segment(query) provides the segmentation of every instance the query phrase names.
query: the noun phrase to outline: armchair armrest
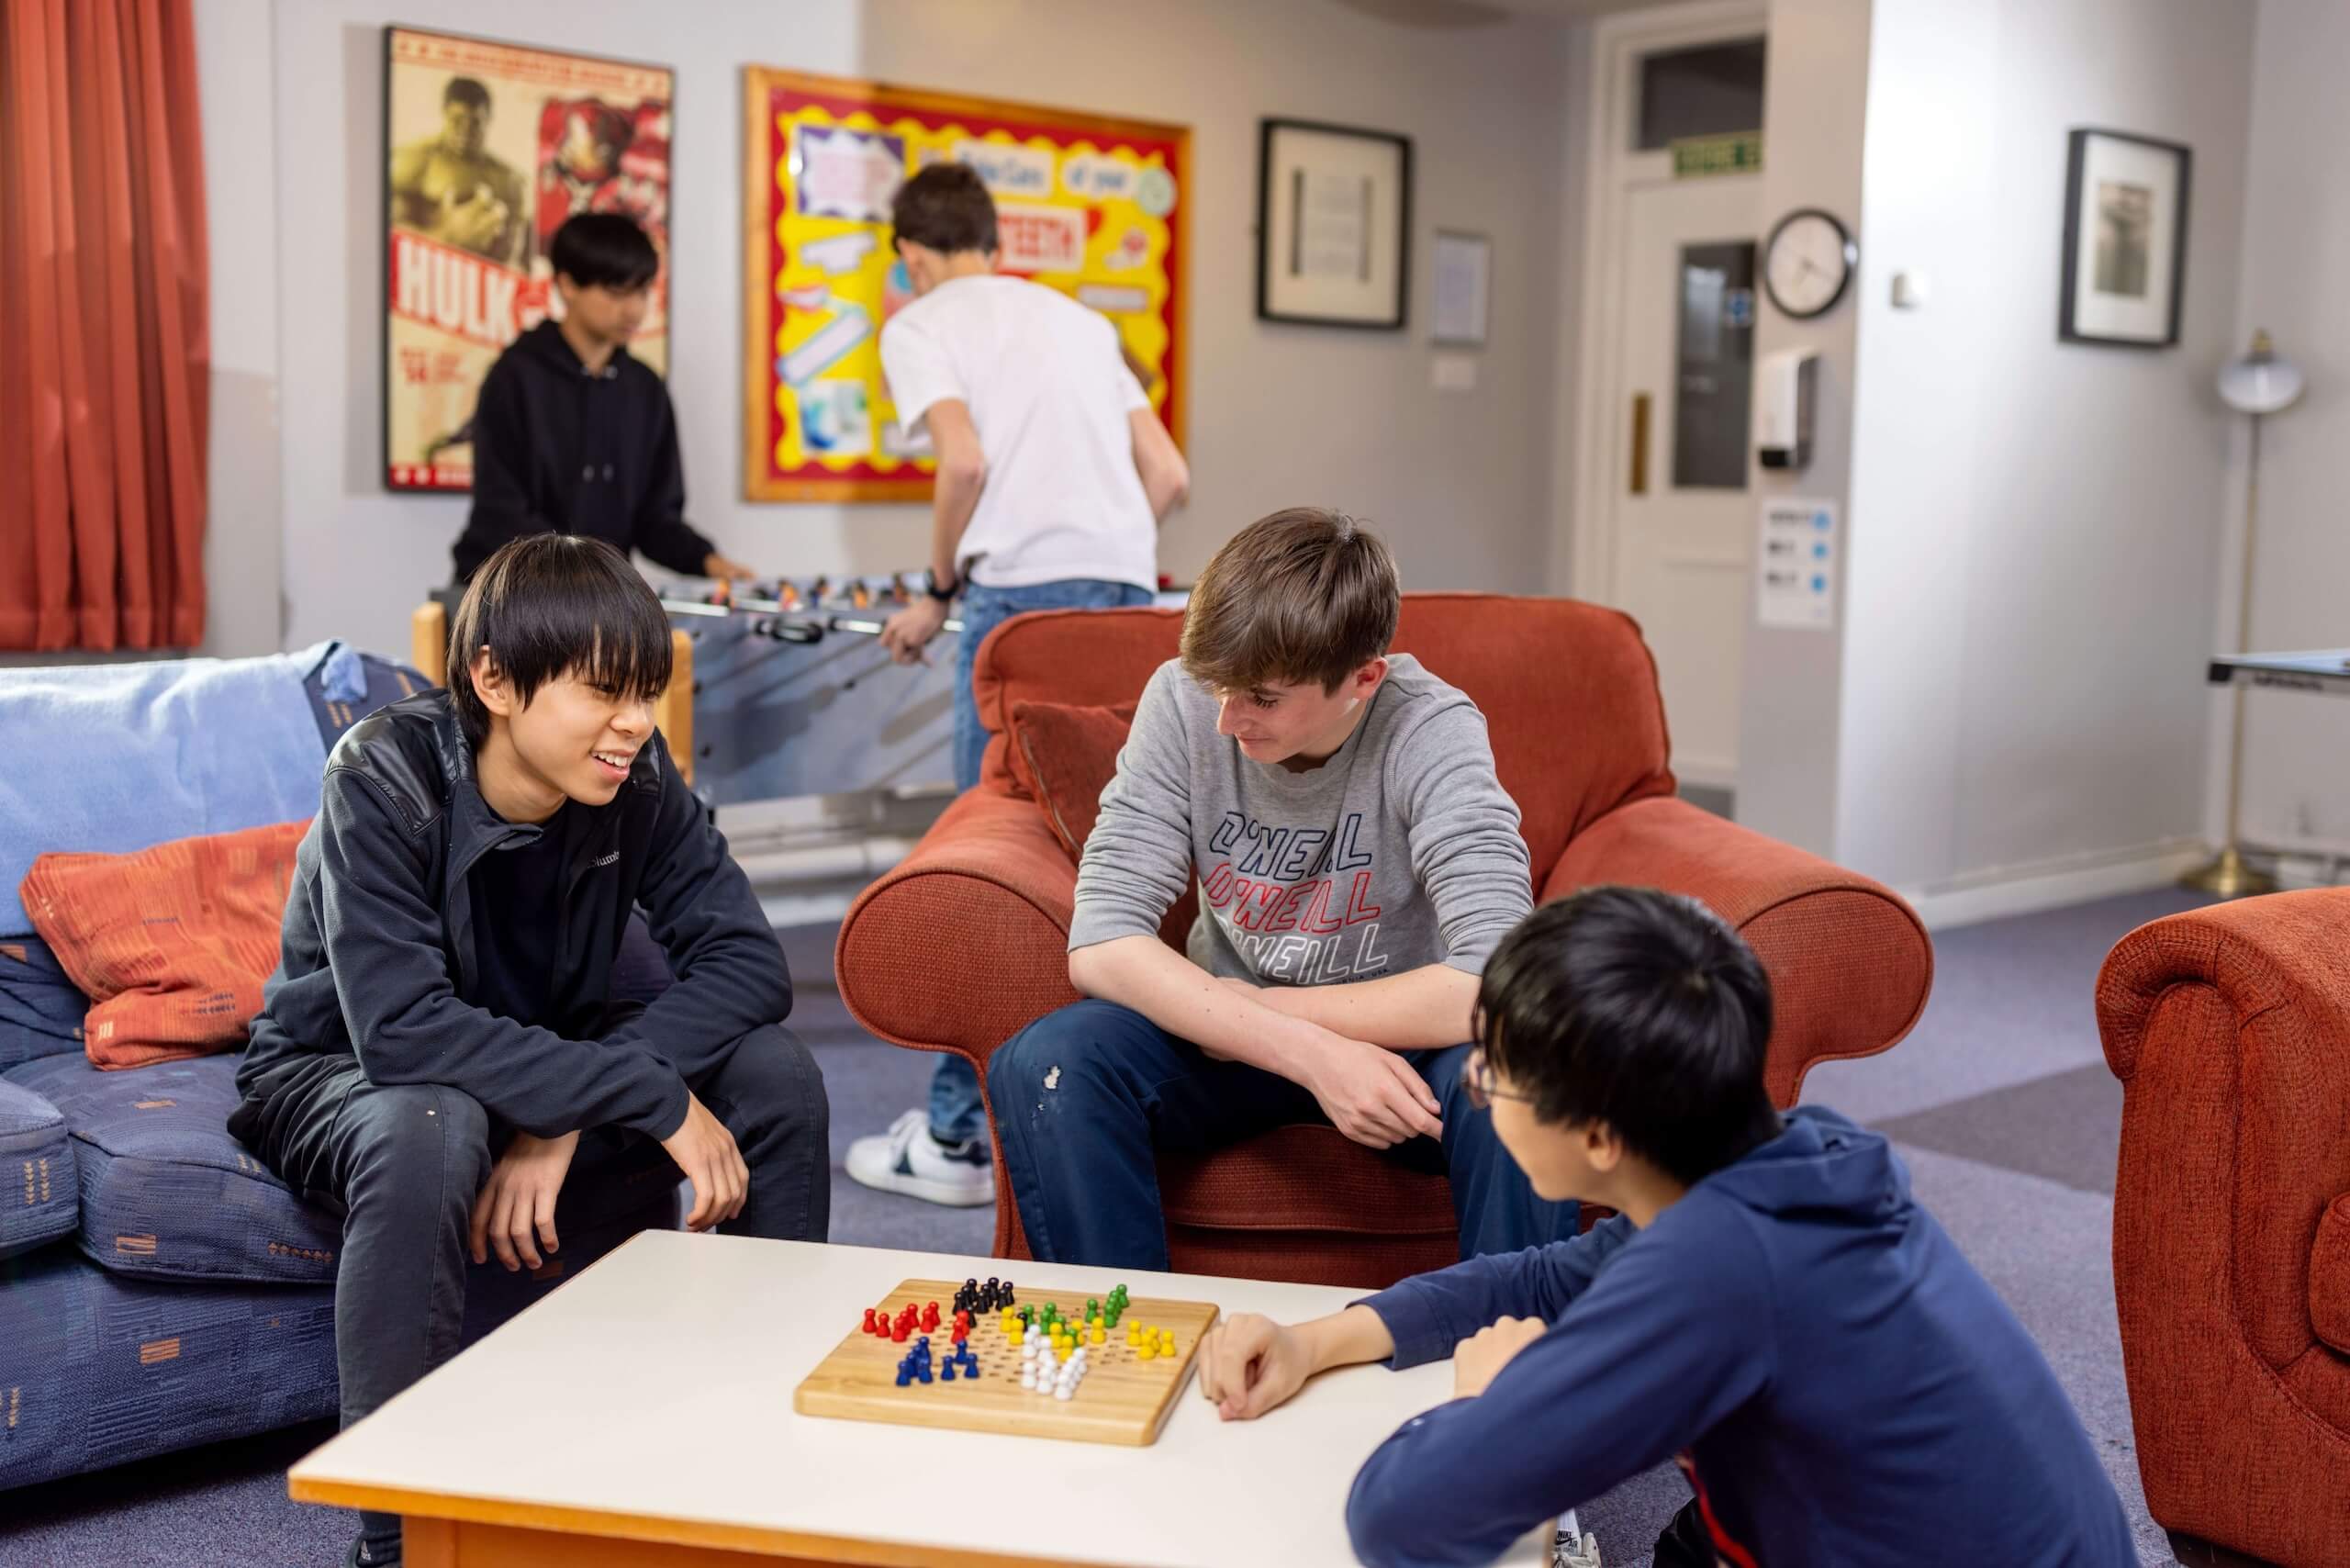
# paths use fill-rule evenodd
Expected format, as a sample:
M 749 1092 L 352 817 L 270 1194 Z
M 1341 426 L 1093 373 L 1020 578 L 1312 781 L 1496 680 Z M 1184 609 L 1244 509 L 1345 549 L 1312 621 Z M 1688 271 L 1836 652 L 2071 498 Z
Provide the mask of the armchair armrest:
M 2163 918 L 2131 933 L 2110 953 L 2097 983 L 2097 1018 L 2109 1065 L 2124 1085 L 2121 1144 L 2114 1193 L 2112 1262 L 2119 1324 L 2142 1477 L 2151 1514 L 2164 1526 L 2276 1562 L 2338 1562 L 2350 1531 L 2350 1365 L 2327 1341 L 2350 1333 L 2350 1145 L 2343 1112 L 2350 1095 L 2350 890 L 2329 889 L 2254 898 Z M 2278 1495 L 2310 1501 L 2291 1508 L 2261 1507 L 2243 1488 L 2249 1474 Z
M 1080 999 L 1068 980 L 1067 942 L 1078 873 L 1035 802 L 983 789 L 968 791 L 944 814 L 904 862 L 860 893 L 844 920 L 835 953 L 836 978 L 843 1002 L 858 1024 L 878 1036 L 910 1048 L 961 1054 L 983 1072 L 992 1049 L 1039 1016 Z
M 1545 902 L 1583 887 L 1611 884 L 1653 887 L 1695 897 L 1740 932 L 1766 967 L 1773 987 L 1774 1023 L 1765 1081 L 1776 1104 L 1793 1105 L 1810 1066 L 1824 1060 L 1871 1056 L 1889 1048 L 1908 1034 L 1922 1014 L 1932 979 L 1932 948 L 1922 924 L 1906 902 L 1880 884 L 1673 797 L 1641 800 L 1609 812 L 1571 840 L 1540 891 Z
M 2210 1279 L 2218 1267 L 2236 1282 L 2228 1305 L 2234 1330 L 2269 1366 L 2283 1369 L 2305 1355 L 2315 1339 L 2311 1302 L 2332 1289 L 2313 1275 L 2312 1256 L 2326 1210 L 2350 1192 L 2350 1143 L 2342 1112 L 2350 1092 L 2350 889 L 2326 889 L 2237 901 L 2157 920 L 2127 935 L 2110 953 L 2097 982 L 2097 1014 L 2108 1063 L 2125 1088 L 2122 1147 L 2116 1188 L 2117 1282 L 2179 1267 L 2190 1271 L 2161 1278 Z M 2350 1428 L 2350 1369 L 2335 1368 L 2333 1389 L 2320 1397 Z M 2156 1227 L 2197 1234 L 2162 1237 Z

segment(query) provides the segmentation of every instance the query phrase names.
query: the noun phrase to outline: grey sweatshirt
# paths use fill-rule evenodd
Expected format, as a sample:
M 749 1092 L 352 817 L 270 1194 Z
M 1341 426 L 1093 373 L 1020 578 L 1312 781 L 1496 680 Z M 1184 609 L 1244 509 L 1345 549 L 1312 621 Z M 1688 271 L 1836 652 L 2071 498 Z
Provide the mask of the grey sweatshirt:
M 1165 913 L 1198 877 L 1202 907 L 1187 945 L 1191 960 L 1214 975 L 1264 984 L 1307 985 L 1366 980 L 1440 962 L 1476 975 L 1501 937 L 1531 911 L 1529 859 L 1516 806 L 1498 783 L 1483 717 L 1466 695 L 1436 678 L 1409 655 L 1391 655 L 1389 675 L 1345 745 L 1320 767 L 1302 773 L 1250 761 L 1216 729 L 1217 701 L 1170 660 L 1148 682 L 1082 858 L 1069 942 L 1070 950 L 1157 930 Z

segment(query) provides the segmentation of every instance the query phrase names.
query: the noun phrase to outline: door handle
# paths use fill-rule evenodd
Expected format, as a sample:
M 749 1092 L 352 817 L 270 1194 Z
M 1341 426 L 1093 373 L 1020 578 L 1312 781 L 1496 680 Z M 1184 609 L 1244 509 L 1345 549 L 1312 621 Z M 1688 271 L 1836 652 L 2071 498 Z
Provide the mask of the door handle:
M 1631 419 L 1631 448 L 1629 470 L 1629 494 L 1641 497 L 1648 492 L 1648 456 L 1650 441 L 1651 395 L 1643 392 L 1633 394 Z

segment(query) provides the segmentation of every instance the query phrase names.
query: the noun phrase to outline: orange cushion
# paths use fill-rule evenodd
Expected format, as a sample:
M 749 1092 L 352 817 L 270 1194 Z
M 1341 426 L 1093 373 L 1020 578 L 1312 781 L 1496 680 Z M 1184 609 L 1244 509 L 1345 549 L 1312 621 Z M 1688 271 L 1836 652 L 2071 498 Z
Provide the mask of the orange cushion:
M 1098 817 L 1100 797 L 1115 775 L 1118 756 L 1127 736 L 1136 710 L 1135 703 L 1105 708 L 1021 700 L 1013 705 L 1011 729 L 1015 771 L 1030 794 L 1039 802 L 1065 850 L 1073 860 L 1079 858 Z
M 75 983 L 95 1001 L 84 1023 L 84 1050 L 100 1069 L 129 1068 L 242 1047 L 264 982 L 278 962 L 283 916 L 305 822 L 178 840 L 131 854 L 48 853 L 39 857 L 22 884 L 22 901 L 40 935 Z

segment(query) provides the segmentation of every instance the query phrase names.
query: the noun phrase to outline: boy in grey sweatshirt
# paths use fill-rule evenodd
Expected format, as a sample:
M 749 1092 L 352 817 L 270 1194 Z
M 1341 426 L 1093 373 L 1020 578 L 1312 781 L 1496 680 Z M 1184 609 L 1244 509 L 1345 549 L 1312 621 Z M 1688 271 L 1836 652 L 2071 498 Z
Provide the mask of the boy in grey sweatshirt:
M 1516 806 L 1498 783 L 1482 713 L 1409 655 L 1390 655 L 1401 594 L 1385 546 L 1348 518 L 1301 508 L 1260 520 L 1219 550 L 1193 588 L 1181 653 L 1147 683 L 1081 864 L 1069 940 L 1071 982 L 1089 999 L 1041 1019 L 994 1053 L 989 1079 L 1009 1172 L 1030 1247 L 1040 1260 L 1165 1271 L 1169 1260 L 1155 1171 L 1158 1151 L 1214 1148 L 1287 1123 L 1326 1121 L 1354 1140 L 1450 1178 L 1464 1257 L 1542 1244 L 1576 1234 L 1576 1205 L 1538 1200 L 1482 1116 L 1470 1114 L 1460 1079 L 1479 980 L 1488 953 L 1532 908 L 1529 863 Z M 1185 960 L 1158 940 L 1159 921 L 1196 879 L 1202 900 Z

